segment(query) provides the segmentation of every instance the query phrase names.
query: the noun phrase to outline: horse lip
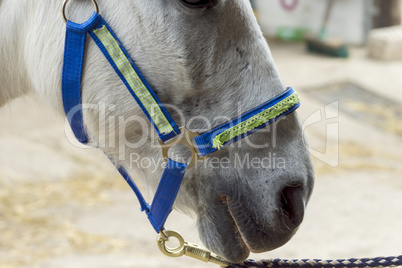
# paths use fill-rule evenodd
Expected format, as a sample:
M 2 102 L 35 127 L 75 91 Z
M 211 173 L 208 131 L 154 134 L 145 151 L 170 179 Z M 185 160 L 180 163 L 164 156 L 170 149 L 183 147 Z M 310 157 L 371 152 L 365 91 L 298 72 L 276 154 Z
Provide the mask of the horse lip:
M 247 239 L 241 230 L 241 229 L 238 224 L 235 217 L 234 216 L 231 211 L 228 205 L 228 209 L 231 216 L 234 222 L 237 229 L 239 235 L 239 239 L 241 239 L 241 240 L 247 248 L 250 251 L 254 253 L 260 253 L 265 252 L 262 250 L 257 250 L 252 248 L 250 244 L 249 244 Z
M 293 226 L 288 217 L 281 213 L 281 217 L 277 220 L 281 222 L 277 228 L 271 228 L 267 230 L 263 230 L 257 227 L 260 237 L 255 237 L 257 241 L 250 240 L 248 239 L 253 239 L 253 234 L 247 232 L 247 223 L 242 224 L 242 218 L 245 218 L 243 214 L 236 215 L 236 208 L 232 206 L 237 202 L 231 205 L 231 201 L 229 196 L 224 195 L 220 195 L 220 200 L 221 198 L 223 204 L 226 206 L 230 216 L 233 220 L 234 226 L 237 230 L 238 238 L 242 243 L 247 250 L 254 253 L 260 253 L 273 250 L 283 245 L 289 241 L 291 237 L 295 234 L 299 227 L 297 224 Z M 280 236 L 276 236 L 269 233 L 271 230 L 274 234 L 280 232 Z M 282 229 L 282 224 L 285 223 L 286 228 Z M 251 215 L 247 215 L 252 220 L 253 222 L 253 217 Z M 259 243 L 263 240 L 263 244 Z
M 228 202 L 228 197 L 226 196 L 220 196 L 221 199 L 225 206 L 226 206 L 230 216 L 232 219 L 237 230 L 238 238 L 247 249 L 249 251 L 253 253 L 262 253 L 264 252 L 273 250 L 278 247 L 281 246 L 289 240 L 291 236 L 292 236 L 293 236 L 297 228 L 292 232 L 292 235 L 282 243 L 275 245 L 275 243 L 268 246 L 266 245 L 262 248 L 260 247 L 256 248 L 251 244 L 254 242 L 252 242 L 247 239 L 246 232 L 244 232 L 244 228 L 243 228 L 243 232 L 241 227 L 245 227 L 240 224 L 242 223 L 238 221 L 232 210 L 230 206 L 230 202 Z M 264 231 L 260 230 L 260 234 L 264 236 L 268 236 Z
M 232 212 L 228 203 L 227 196 L 225 195 L 221 195 L 219 196 L 222 201 L 222 203 L 226 206 L 231 217 L 235 225 L 237 230 L 239 242 L 242 242 L 248 250 L 254 253 L 260 253 L 264 251 L 260 251 L 252 249 L 252 248 L 248 242 L 247 239 L 242 232 L 240 227 L 237 222 L 235 217 Z

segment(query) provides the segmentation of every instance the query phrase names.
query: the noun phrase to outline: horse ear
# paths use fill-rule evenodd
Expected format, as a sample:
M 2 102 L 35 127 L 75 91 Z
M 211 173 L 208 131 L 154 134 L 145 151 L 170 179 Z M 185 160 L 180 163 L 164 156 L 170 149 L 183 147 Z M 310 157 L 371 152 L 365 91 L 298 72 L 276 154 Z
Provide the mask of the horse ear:
M 207 7 L 208 8 L 213 7 L 218 4 L 218 0 L 181 0 L 183 3 L 191 7 L 199 8 L 203 8 Z

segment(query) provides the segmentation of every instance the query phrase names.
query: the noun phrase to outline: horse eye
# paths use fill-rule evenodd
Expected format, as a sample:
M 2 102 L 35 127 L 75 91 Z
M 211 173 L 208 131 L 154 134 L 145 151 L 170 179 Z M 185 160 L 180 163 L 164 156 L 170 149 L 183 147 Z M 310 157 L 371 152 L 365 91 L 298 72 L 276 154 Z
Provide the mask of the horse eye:
M 188 6 L 198 8 L 211 7 L 216 5 L 217 1 L 218 0 L 181 0 L 182 2 Z

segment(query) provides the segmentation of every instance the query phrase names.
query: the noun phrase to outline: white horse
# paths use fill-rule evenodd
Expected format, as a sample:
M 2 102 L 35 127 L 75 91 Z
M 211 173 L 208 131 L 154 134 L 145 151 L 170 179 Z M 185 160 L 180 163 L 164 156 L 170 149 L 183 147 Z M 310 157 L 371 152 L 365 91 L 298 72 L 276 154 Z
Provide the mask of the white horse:
M 175 120 L 196 131 L 203 132 L 258 105 L 285 91 L 285 87 L 276 68 L 268 46 L 258 25 L 248 0 L 98 0 L 101 15 L 107 20 L 161 100 L 173 114 Z M 188 171 L 175 204 L 175 208 L 196 215 L 201 240 L 208 248 L 233 262 L 243 261 L 251 252 L 261 252 L 274 249 L 286 243 L 294 234 L 302 221 L 306 204 L 312 191 L 314 176 L 310 157 L 304 144 L 301 126 L 296 113 L 292 113 L 276 123 L 228 148 L 223 149 L 213 155 L 206 163 Z M 65 25 L 60 15 L 61 0 L 0 0 L 0 106 L 22 95 L 33 92 L 37 94 L 62 114 L 61 79 L 65 31 Z M 156 160 L 161 158 L 159 147 L 151 146 L 155 138 L 153 131 L 139 107 L 92 40 L 88 39 L 82 87 L 82 102 L 107 107 L 102 111 L 98 109 L 84 109 L 84 121 L 92 144 L 100 147 L 119 164 L 127 168 L 137 180 L 155 191 L 163 169 L 145 167 L 135 158 Z M 90 1 L 76 0 L 68 5 L 67 14 L 72 21 L 84 22 L 94 10 Z

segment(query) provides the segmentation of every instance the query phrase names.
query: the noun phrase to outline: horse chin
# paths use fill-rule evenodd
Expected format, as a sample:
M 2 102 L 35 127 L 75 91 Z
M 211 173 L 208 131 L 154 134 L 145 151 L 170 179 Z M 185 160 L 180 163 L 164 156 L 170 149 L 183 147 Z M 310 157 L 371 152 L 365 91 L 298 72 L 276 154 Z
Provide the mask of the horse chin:
M 227 206 L 222 204 L 213 211 L 215 213 L 198 215 L 198 228 L 201 240 L 208 249 L 224 258 L 232 263 L 240 263 L 249 257 L 250 251 L 241 234 L 235 222 L 230 214 Z
M 200 235 L 201 239 L 208 249 L 222 257 L 232 263 L 240 263 L 248 258 L 250 251 L 247 245 L 244 241 L 238 229 L 236 228 L 230 228 L 226 229 L 224 234 L 214 232 L 214 230 L 205 230 L 200 228 Z

